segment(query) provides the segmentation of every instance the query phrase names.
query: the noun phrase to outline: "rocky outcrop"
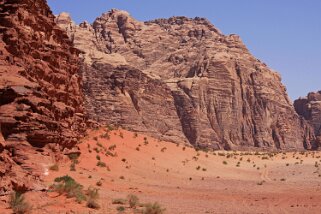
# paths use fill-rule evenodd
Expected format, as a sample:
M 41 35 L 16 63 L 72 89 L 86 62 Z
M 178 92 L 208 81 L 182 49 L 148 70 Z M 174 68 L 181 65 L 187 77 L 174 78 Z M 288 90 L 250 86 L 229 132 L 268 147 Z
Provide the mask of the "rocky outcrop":
M 321 145 L 321 91 L 317 92 L 312 92 L 307 95 L 307 97 L 301 98 L 295 100 L 294 105 L 296 112 L 304 118 L 313 128 L 316 139 L 315 144 L 312 146 L 315 148 L 319 148 Z
M 297 149 L 310 148 L 314 137 L 309 125 L 297 115 L 287 95 L 285 87 L 281 83 L 280 75 L 252 56 L 240 39 L 237 35 L 224 35 L 207 20 L 202 18 L 173 17 L 168 19 L 159 19 L 147 22 L 140 22 L 134 19 L 125 11 L 113 10 L 97 18 L 92 25 L 86 22 L 76 26 L 65 13 L 57 17 L 56 21 L 62 28 L 67 30 L 70 38 L 78 49 L 82 50 L 85 64 L 83 71 L 86 100 L 86 104 L 90 118 L 95 119 L 103 123 L 118 123 L 122 126 L 137 131 L 150 132 L 158 137 L 173 141 L 186 141 L 197 147 L 208 147 L 216 149 Z
M 12 188 L 19 189 L 33 188 L 30 184 L 32 180 L 38 180 L 42 172 L 35 169 L 39 155 L 40 160 L 45 147 L 49 144 L 57 144 L 63 147 L 71 148 L 76 144 L 78 139 L 84 131 L 83 116 L 83 102 L 79 72 L 79 51 L 74 48 L 66 33 L 55 24 L 54 17 L 45 0 L 0 0 L 0 123 L 0 194 Z

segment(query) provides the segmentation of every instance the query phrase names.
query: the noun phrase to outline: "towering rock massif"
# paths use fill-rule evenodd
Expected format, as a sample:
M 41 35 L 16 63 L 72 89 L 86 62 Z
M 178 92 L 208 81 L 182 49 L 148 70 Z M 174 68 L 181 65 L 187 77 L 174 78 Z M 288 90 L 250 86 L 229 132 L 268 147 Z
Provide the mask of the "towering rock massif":
M 35 188 L 33 180 L 39 180 L 44 171 L 37 165 L 37 161 L 41 159 L 43 154 L 48 155 L 43 149 L 49 144 L 54 144 L 69 148 L 73 147 L 84 129 L 83 118 L 83 101 L 79 73 L 79 51 L 74 48 L 66 33 L 54 23 L 54 17 L 45 0 L 0 0 L 0 131 L 0 194 L 12 188 L 19 189 Z
M 257 59 L 253 57 L 237 35 L 224 35 L 208 21 L 202 18 L 173 17 L 168 19 L 159 19 L 147 22 L 140 22 L 134 19 L 125 11 L 113 10 L 97 18 L 92 25 L 86 22 L 77 26 L 71 21 L 67 14 L 61 14 L 55 21 L 63 28 L 67 30 L 70 37 L 78 49 L 82 50 L 85 64 L 83 71 L 85 98 L 86 105 L 90 117 L 102 123 L 117 123 L 124 127 L 137 131 L 147 132 L 163 139 L 174 141 L 187 141 L 195 146 L 219 149 L 245 149 L 249 148 L 284 149 L 298 149 L 309 148 L 314 137 L 309 125 L 297 115 L 287 95 L 279 74 L 273 71 Z
M 307 97 L 301 98 L 295 100 L 294 105 L 296 112 L 300 115 L 313 127 L 316 138 L 315 144 L 313 145 L 316 149 L 317 148 L 321 146 L 321 91 L 317 92 L 312 92 L 307 95 Z

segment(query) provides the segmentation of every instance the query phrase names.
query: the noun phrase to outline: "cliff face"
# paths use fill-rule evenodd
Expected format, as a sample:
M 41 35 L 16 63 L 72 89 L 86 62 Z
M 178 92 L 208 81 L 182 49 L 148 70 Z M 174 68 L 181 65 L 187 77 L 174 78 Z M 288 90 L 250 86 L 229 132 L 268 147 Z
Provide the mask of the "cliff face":
M 74 146 L 84 129 L 83 118 L 83 102 L 79 72 L 79 52 L 72 45 L 66 33 L 56 25 L 51 11 L 44 0 L 0 0 L 0 105 L 0 193 L 11 188 L 21 188 L 26 189 L 31 188 L 30 181 L 39 179 L 42 173 L 34 169 L 38 159 L 38 154 L 41 159 L 41 152 L 49 144 L 59 144 L 62 148 L 66 147 L 70 148 Z
M 321 146 L 321 91 L 317 92 L 312 92 L 307 95 L 307 97 L 301 98 L 295 100 L 294 105 L 296 112 L 304 118 L 313 128 L 316 139 L 314 146 L 314 148 L 317 148 Z
M 71 21 L 67 14 L 62 14 L 55 19 L 61 27 L 67 30 L 69 35 L 75 46 L 84 52 L 83 57 L 86 64 L 83 71 L 87 107 L 91 118 L 103 123 L 118 123 L 123 127 L 138 131 L 150 132 L 158 137 L 173 141 L 187 141 L 195 146 L 206 147 L 217 149 L 243 149 L 257 147 L 271 149 L 298 149 L 309 148 L 314 137 L 309 125 L 297 115 L 288 97 L 279 75 L 257 59 L 253 57 L 237 35 L 224 35 L 205 19 L 201 18 L 190 19 L 185 17 L 176 17 L 145 22 L 140 22 L 132 18 L 127 12 L 113 10 L 96 19 L 92 25 L 85 22 L 77 26 Z

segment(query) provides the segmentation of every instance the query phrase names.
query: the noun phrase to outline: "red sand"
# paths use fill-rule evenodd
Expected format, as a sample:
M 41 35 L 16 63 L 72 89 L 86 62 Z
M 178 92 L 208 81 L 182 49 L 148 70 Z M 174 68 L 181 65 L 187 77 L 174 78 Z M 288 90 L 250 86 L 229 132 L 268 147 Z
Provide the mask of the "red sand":
M 99 137 L 107 132 L 102 129 L 97 131 L 91 131 L 79 146 L 81 151 L 80 163 L 76 165 L 76 172 L 70 171 L 70 162 L 59 163 L 59 172 L 50 171 L 44 182 L 49 185 L 53 183 L 54 178 L 67 174 L 71 176 L 86 188 L 92 186 L 100 189 L 100 210 L 94 210 L 87 208 L 85 203 L 78 204 L 72 199 L 67 199 L 54 193 L 45 193 L 33 192 L 26 195 L 27 199 L 33 204 L 33 213 L 117 213 L 116 206 L 111 203 L 114 198 L 124 198 L 131 193 L 137 195 L 142 203 L 159 201 L 169 214 L 224 213 L 321 213 L 321 177 L 319 167 L 315 167 L 315 161 L 321 163 L 320 152 L 309 152 L 304 154 L 294 153 L 278 154 L 272 158 L 265 155 L 246 155 L 239 152 L 231 157 L 217 155 L 218 153 L 233 154 L 233 152 L 226 152 L 222 151 L 213 153 L 198 152 L 193 149 L 187 147 L 183 150 L 184 145 L 163 142 L 147 137 L 148 144 L 144 145 L 144 136 L 140 134 L 135 138 L 134 133 L 123 130 L 109 132 L 110 139 Z M 101 148 L 98 143 L 108 150 L 109 146 L 116 145 L 115 150 L 111 153 L 117 153 L 117 157 L 106 156 L 105 151 L 98 154 L 93 148 Z M 106 168 L 97 166 L 97 154 L 106 163 L 110 171 Z M 102 186 L 97 187 L 96 182 L 102 179 Z M 0 213 L 10 213 L 10 210 L 0 210 Z M 126 208 L 126 213 L 133 213 L 132 209 Z M 235 166 L 240 162 L 239 167 Z M 302 165 L 299 160 L 303 160 Z M 224 160 L 228 164 L 223 164 Z M 124 175 L 124 179 L 119 178 Z M 5 205 L 0 203 L 0 207 Z M 98 138 L 97 142 L 94 138 Z

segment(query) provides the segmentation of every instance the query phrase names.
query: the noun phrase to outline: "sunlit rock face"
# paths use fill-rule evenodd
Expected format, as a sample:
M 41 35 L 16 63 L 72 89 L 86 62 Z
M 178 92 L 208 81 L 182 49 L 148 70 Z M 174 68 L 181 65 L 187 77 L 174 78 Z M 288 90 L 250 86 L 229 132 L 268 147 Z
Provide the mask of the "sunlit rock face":
M 221 149 L 297 149 L 310 148 L 314 136 L 309 125 L 297 115 L 287 95 L 285 87 L 281 83 L 280 75 L 250 54 L 238 35 L 224 35 L 205 18 L 197 18 L 175 17 L 144 22 L 137 21 L 124 11 L 112 10 L 95 20 L 92 24 L 85 22 L 76 26 L 65 13 L 56 18 L 57 24 L 67 31 L 75 46 L 83 52 L 82 56 L 84 60 L 83 72 L 85 104 L 89 117 L 103 124 L 111 123 L 120 125 L 131 130 L 148 133 L 159 138 L 175 142 L 186 142 L 198 147 Z
M 314 146 L 315 148 L 319 148 L 321 145 L 321 91 L 317 91 L 319 92 L 313 92 L 309 93 L 306 97 L 295 100 L 294 105 L 295 109 L 299 115 L 301 115 L 313 128 L 316 139 Z

